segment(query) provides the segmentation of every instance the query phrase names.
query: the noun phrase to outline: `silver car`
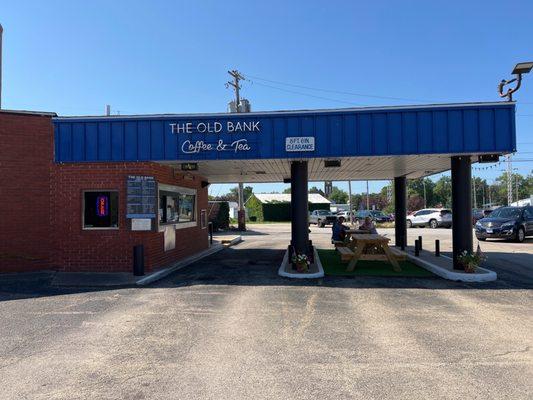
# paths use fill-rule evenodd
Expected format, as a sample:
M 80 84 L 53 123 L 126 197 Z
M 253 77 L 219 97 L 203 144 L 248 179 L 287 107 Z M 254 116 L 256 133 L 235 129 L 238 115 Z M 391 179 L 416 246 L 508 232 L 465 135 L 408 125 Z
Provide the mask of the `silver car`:
M 434 229 L 440 227 L 445 227 L 450 228 L 452 225 L 452 214 L 451 210 L 447 209 L 438 209 L 423 209 L 416 212 L 412 214 L 407 216 L 407 227 L 409 228 L 418 226 L 419 227 L 423 227 L 428 226 Z

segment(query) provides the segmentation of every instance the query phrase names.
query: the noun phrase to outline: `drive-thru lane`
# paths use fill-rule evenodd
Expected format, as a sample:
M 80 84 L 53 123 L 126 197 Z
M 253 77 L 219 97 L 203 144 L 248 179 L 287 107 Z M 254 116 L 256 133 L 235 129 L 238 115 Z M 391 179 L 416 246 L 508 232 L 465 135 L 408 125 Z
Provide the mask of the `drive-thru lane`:
M 531 377 L 533 370 L 533 326 L 531 285 L 514 280 L 475 286 L 436 279 L 331 278 L 310 282 L 294 282 L 275 275 L 291 230 L 288 225 L 253 225 L 242 243 L 189 266 L 149 288 L 77 293 L 49 292 L 44 288 L 19 294 L 18 299 L 0 301 L 0 369 L 2 376 L 0 399 L 124 399 L 246 399 L 431 398 L 528 399 L 533 392 Z M 314 243 L 327 245 L 329 230 L 312 227 L 311 239 Z M 421 230 L 409 230 L 410 234 L 427 233 Z M 438 230 L 434 233 L 448 235 L 448 230 Z

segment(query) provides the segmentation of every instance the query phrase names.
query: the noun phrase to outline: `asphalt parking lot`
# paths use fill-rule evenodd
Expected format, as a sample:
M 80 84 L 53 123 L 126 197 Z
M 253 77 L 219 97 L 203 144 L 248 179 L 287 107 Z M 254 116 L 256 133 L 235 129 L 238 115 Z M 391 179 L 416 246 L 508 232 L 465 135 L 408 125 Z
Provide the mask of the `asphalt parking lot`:
M 533 394 L 533 314 L 533 267 L 532 240 L 522 244 L 485 242 L 480 245 L 487 254 L 489 264 L 501 277 L 498 282 L 475 285 L 445 281 L 439 278 L 327 278 L 317 281 L 294 282 L 275 275 L 290 234 L 289 224 L 252 225 L 241 243 L 189 266 L 148 288 L 127 288 L 107 291 L 55 289 L 47 288 L 45 277 L 33 286 L 0 283 L 0 343 L 1 399 L 303 399 L 315 398 L 326 399 L 451 399 L 460 398 L 493 399 L 531 399 Z M 426 248 L 438 236 L 444 251 L 451 245 L 451 230 L 410 229 L 409 241 L 423 233 Z M 329 246 L 330 229 L 312 228 L 311 238 L 317 246 Z

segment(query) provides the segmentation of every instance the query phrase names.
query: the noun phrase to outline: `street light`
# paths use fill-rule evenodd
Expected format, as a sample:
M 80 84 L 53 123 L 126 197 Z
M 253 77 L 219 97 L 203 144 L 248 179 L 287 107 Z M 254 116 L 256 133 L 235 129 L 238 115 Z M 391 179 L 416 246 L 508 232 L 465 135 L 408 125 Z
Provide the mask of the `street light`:
M 498 90 L 500 97 L 507 97 L 508 101 L 512 101 L 512 94 L 518 90 L 521 86 L 522 74 L 526 74 L 530 72 L 533 68 L 533 62 L 524 62 L 516 64 L 512 72 L 513 75 L 516 75 L 516 77 L 508 81 L 504 79 L 502 79 L 498 86 Z M 514 88 L 510 88 L 504 93 L 504 87 L 511 83 L 516 82 L 516 86 Z

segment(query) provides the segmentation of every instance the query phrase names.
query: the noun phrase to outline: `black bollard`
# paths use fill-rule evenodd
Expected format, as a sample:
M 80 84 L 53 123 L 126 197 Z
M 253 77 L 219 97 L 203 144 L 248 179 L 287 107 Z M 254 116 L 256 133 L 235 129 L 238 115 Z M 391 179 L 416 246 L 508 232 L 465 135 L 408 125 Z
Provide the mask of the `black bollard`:
M 136 276 L 140 276 L 144 275 L 144 246 L 142 245 L 137 245 L 133 247 L 133 274 Z
M 403 241 L 401 244 L 401 250 L 404 251 L 405 251 L 405 244 Z
M 419 241 L 417 240 L 415 240 L 415 256 L 418 257 L 419 257 L 420 247 L 419 249 L 420 244 L 419 246 Z
M 422 244 L 422 236 L 419 236 L 418 238 L 419 246 L 419 250 L 421 251 L 423 249 Z
M 435 242 L 435 256 L 438 257 L 440 256 L 440 240 L 436 239 Z
M 209 242 L 211 246 L 213 243 L 213 223 L 209 221 L 208 226 Z

